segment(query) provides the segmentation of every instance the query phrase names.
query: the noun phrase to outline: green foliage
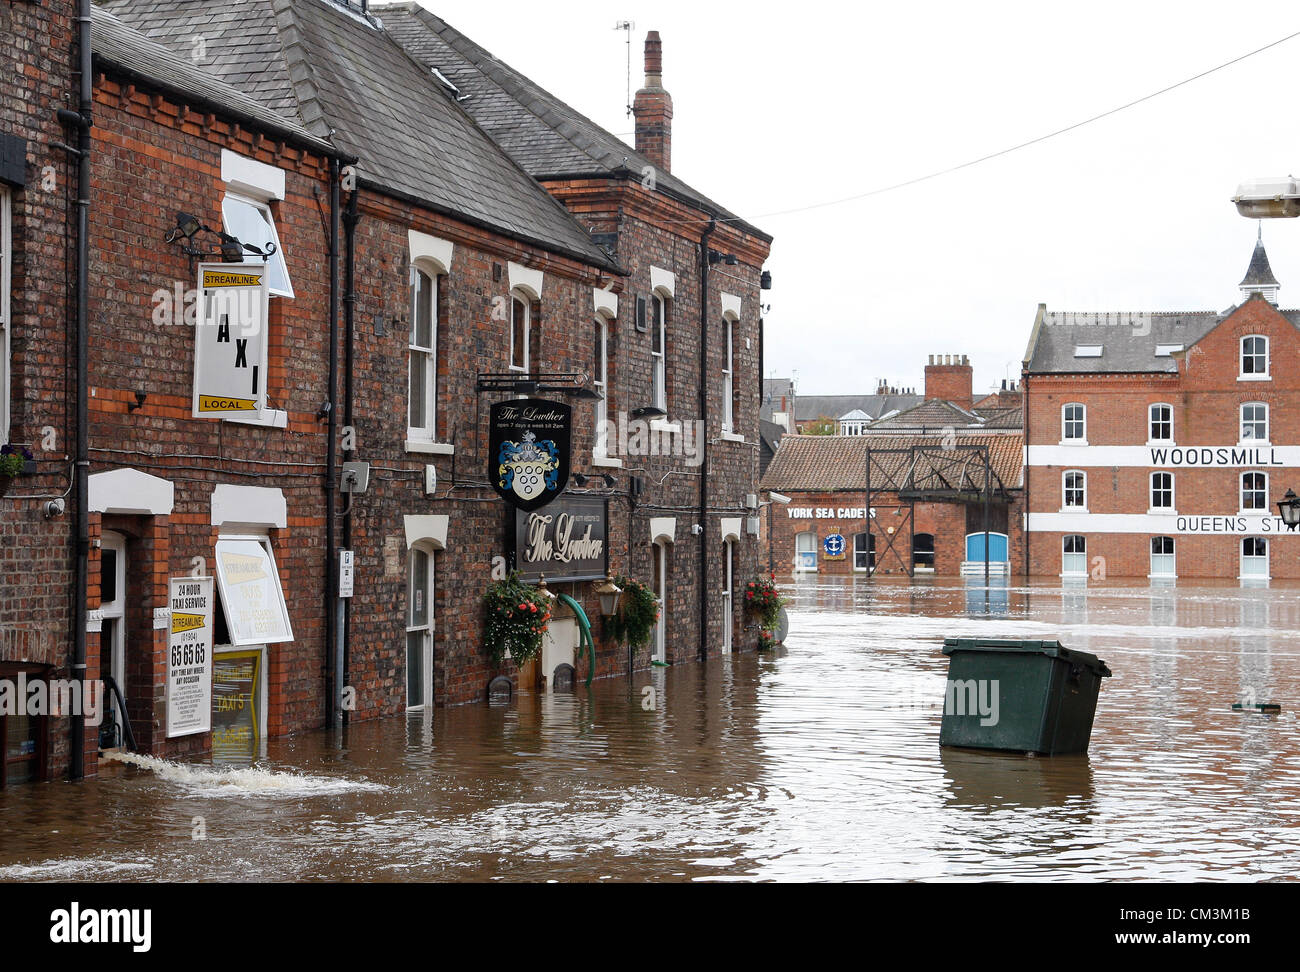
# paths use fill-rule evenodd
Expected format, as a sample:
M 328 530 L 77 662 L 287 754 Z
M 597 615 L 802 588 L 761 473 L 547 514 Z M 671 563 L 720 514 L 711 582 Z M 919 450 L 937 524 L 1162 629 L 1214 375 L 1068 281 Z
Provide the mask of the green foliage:
M 808 424 L 805 429 L 804 434 L 808 435 L 825 436 L 832 436 L 838 433 L 839 426 L 836 420 L 828 416 L 821 416 L 814 421 Z
M 615 582 L 622 590 L 619 613 L 607 620 L 607 629 L 617 641 L 626 641 L 634 648 L 640 648 L 648 643 L 651 631 L 659 616 L 658 600 L 649 586 L 622 576 L 615 577 Z
M 4 444 L 0 449 L 0 475 L 11 477 L 16 477 L 21 473 L 26 460 L 32 460 L 32 455 L 25 447 L 15 446 L 11 444 Z
M 545 629 L 552 616 L 549 603 L 533 588 L 521 582 L 513 572 L 507 579 L 491 583 L 484 597 L 486 616 L 486 644 L 493 664 L 500 667 L 508 650 L 517 665 L 522 665 L 540 654 Z
M 767 631 L 774 630 L 779 622 L 781 608 L 788 602 L 779 595 L 772 577 L 759 576 L 746 585 L 745 600 L 747 607 L 758 614 L 761 628 Z

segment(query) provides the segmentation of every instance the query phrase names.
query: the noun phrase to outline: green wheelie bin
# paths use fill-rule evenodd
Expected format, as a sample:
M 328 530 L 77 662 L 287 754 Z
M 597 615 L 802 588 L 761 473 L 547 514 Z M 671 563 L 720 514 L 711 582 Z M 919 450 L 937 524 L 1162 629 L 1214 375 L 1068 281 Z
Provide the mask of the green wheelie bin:
M 940 737 L 940 746 L 1015 751 L 1048 755 L 1084 753 L 1088 748 L 1101 681 L 1113 674 L 1103 661 L 1088 653 L 1067 648 L 1055 641 L 972 639 L 946 639 L 942 650 L 950 659 Z

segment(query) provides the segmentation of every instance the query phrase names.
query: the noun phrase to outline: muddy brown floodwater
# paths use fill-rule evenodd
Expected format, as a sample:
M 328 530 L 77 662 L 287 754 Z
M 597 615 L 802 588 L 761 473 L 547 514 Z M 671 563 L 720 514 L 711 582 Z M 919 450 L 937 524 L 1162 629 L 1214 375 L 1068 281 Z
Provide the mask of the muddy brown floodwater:
M 786 649 L 599 682 L 572 695 L 521 698 L 508 708 L 468 707 L 272 741 L 252 768 L 162 763 L 113 767 L 95 781 L 18 786 L 0 793 L 0 880 L 273 881 L 507 881 L 988 880 L 1292 880 L 1300 869 L 1300 596 L 1296 588 L 970 587 L 943 579 L 912 584 L 826 578 L 790 585 L 792 628 Z M 947 660 L 939 650 L 945 636 L 1052 638 L 1103 657 L 1116 674 L 1103 687 L 1089 755 L 1035 758 L 941 750 L 938 743 Z M 1232 712 L 1232 702 L 1250 696 L 1283 704 L 1281 716 Z

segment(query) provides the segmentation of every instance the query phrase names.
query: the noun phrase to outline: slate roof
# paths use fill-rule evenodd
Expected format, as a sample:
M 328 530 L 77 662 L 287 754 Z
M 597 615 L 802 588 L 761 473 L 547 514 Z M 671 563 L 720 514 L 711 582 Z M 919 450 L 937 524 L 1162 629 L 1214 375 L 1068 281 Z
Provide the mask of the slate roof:
M 930 399 L 878 420 L 870 426 L 871 431 L 892 430 L 942 430 L 946 428 L 962 428 L 982 423 L 979 416 L 950 402 L 938 399 Z
M 783 437 L 776 454 L 761 482 L 761 489 L 785 493 L 804 491 L 865 491 L 867 449 L 909 449 L 916 445 L 943 446 L 945 436 L 889 435 L 868 434 L 861 436 L 822 436 L 788 435 Z M 1023 436 L 1003 433 L 963 433 L 948 441 L 952 445 L 989 445 L 990 463 L 998 481 L 1011 490 L 1021 488 Z M 895 488 L 904 482 L 910 455 L 901 454 L 873 459 L 873 484 L 877 472 Z M 977 475 L 978 485 L 982 485 L 982 466 Z M 924 477 L 930 469 L 919 469 L 919 474 Z
M 873 419 L 892 411 L 901 411 L 921 403 L 925 399 L 919 395 L 855 395 L 803 396 L 795 397 L 795 422 L 812 421 L 824 416 L 837 418 L 855 409 L 861 410 Z
M 571 214 L 511 158 L 461 109 L 438 81 L 387 34 L 357 14 L 323 0 L 103 0 L 111 12 L 183 58 L 192 54 L 195 37 L 202 37 L 207 53 L 197 66 L 358 157 L 358 179 L 363 185 L 583 262 L 621 272 L 607 252 L 597 246 Z
M 1247 272 L 1239 286 L 1244 287 L 1258 286 L 1271 287 L 1276 287 L 1280 285 L 1273 273 L 1261 239 L 1255 245 Z
M 1094 313 L 1050 312 L 1041 304 L 1024 360 L 1026 371 L 1032 374 L 1175 373 L 1178 365 L 1172 357 L 1155 355 L 1159 345 L 1190 347 L 1216 327 L 1235 307 L 1222 314 L 1216 312 Z M 1076 357 L 1076 347 L 1102 346 L 1101 355 L 1094 357 Z
M 1023 406 L 1017 406 L 983 416 L 984 418 L 983 428 L 989 430 L 1008 430 L 1021 431 L 1023 427 Z
M 644 167 L 652 164 L 632 147 L 497 58 L 424 7 L 410 2 L 369 8 L 381 19 L 385 29 L 418 61 L 449 79 L 463 96 L 462 106 L 514 157 L 537 179 L 625 176 L 630 172 L 639 180 Z M 656 188 L 770 243 L 772 237 L 743 220 L 669 172 L 658 171 Z
M 248 96 L 236 88 L 196 67 L 192 59 L 179 57 L 100 7 L 92 7 L 92 50 L 95 61 L 101 66 L 172 93 L 191 105 L 209 107 L 215 112 L 223 112 L 251 122 L 268 134 L 282 136 L 316 152 L 329 155 L 340 154 L 327 140 L 318 137 L 295 120 Z

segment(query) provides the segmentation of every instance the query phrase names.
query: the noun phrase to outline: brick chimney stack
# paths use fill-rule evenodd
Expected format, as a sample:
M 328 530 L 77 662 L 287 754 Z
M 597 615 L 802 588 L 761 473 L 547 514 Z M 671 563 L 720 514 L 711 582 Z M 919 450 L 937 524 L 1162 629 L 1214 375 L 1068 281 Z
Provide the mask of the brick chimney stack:
M 673 115 L 672 98 L 662 86 L 662 45 L 658 31 L 649 31 L 645 43 L 645 86 L 636 93 L 633 105 L 635 121 L 635 149 L 663 172 L 671 172 L 671 122 Z
M 925 400 L 939 399 L 950 402 L 969 411 L 973 405 L 973 370 L 966 355 L 929 355 L 929 361 L 925 369 Z

